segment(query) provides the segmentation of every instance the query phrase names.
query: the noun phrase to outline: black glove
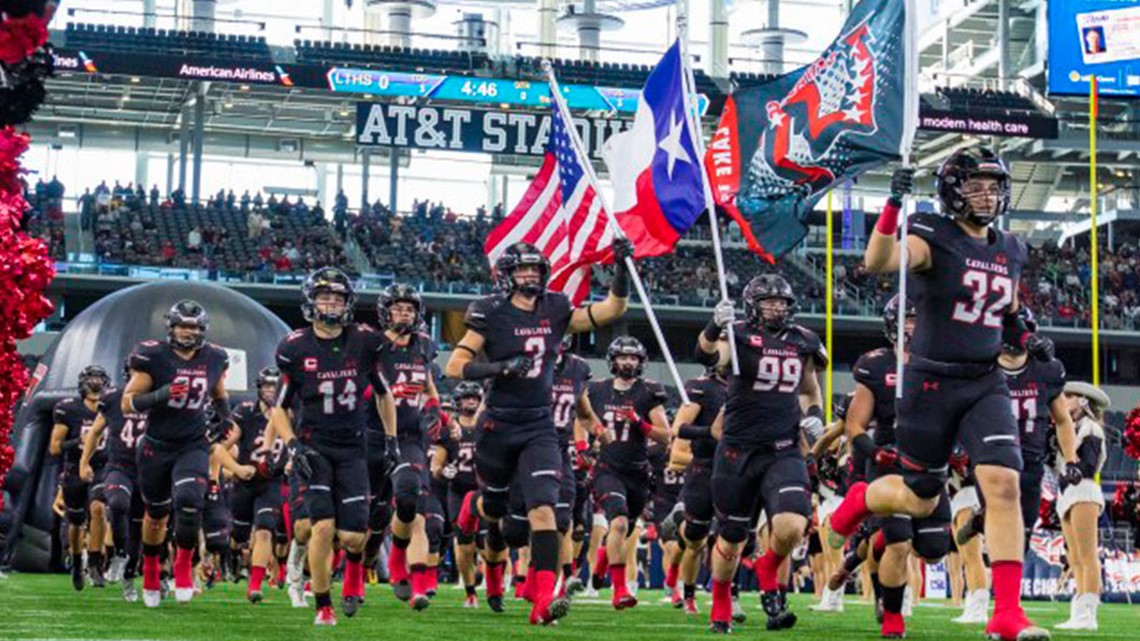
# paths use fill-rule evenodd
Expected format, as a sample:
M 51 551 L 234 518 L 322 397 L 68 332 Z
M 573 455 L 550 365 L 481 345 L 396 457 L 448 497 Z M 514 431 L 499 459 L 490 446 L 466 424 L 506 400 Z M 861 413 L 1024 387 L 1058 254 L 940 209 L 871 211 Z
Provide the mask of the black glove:
M 1070 486 L 1079 484 L 1084 478 L 1083 474 L 1078 463 L 1066 463 L 1064 471 L 1060 479 L 1060 485 L 1062 490 Z
M 1054 358 L 1055 350 L 1054 342 L 1049 338 L 1036 333 L 1030 333 L 1025 340 L 1025 349 L 1028 354 L 1038 360 L 1044 362 L 1048 362 Z
M 508 378 L 513 378 L 525 376 L 531 369 L 534 365 L 534 359 L 528 355 L 521 355 L 504 362 L 502 365 L 501 376 Z
M 890 188 L 890 199 L 894 205 L 899 206 L 905 196 L 911 194 L 913 190 L 915 170 L 913 167 L 900 167 L 894 171 L 891 179 Z
M 313 473 L 312 465 L 309 458 L 310 450 L 302 443 L 298 439 L 294 438 L 287 447 L 293 463 L 294 470 L 302 480 L 307 482 L 311 477 Z
M 81 445 L 84 440 L 80 437 L 76 437 L 71 439 L 66 439 L 62 442 L 61 447 L 61 451 L 66 452 L 74 449 L 78 449 Z
M 400 448 L 397 436 L 385 435 L 385 450 L 384 454 L 385 460 L 385 466 L 389 475 L 397 466 L 401 458 Z
M 634 245 L 626 238 L 618 238 L 613 241 L 612 248 L 614 259 L 614 272 L 610 287 L 611 294 L 620 298 L 628 298 L 630 290 L 630 278 L 626 264 L 626 258 L 632 258 L 634 254 Z

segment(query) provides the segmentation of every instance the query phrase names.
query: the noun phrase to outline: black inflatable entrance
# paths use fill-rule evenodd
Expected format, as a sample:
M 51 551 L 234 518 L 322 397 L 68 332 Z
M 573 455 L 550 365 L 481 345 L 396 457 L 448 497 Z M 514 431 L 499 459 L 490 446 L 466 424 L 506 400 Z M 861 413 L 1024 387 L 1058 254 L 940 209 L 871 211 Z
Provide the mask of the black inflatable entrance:
M 0 514 L 0 526 L 7 534 L 0 558 L 17 570 L 43 572 L 49 569 L 52 553 L 52 535 L 56 518 L 51 508 L 57 484 L 58 461 L 46 455 L 52 424 L 52 408 L 58 400 L 76 394 L 77 377 L 82 368 L 91 363 L 102 365 L 120 385 L 123 360 L 138 341 L 166 337 L 164 314 L 175 301 L 189 297 L 204 305 L 211 318 L 208 340 L 230 351 L 231 366 L 227 381 L 233 402 L 255 397 L 253 387 L 258 369 L 273 363 L 276 346 L 290 329 L 266 308 L 246 296 L 218 285 L 188 282 L 157 282 L 131 287 L 101 299 L 70 322 L 41 359 L 33 375 L 38 380 L 31 397 L 20 410 L 12 433 L 17 453 L 4 490 L 8 495 L 4 514 Z

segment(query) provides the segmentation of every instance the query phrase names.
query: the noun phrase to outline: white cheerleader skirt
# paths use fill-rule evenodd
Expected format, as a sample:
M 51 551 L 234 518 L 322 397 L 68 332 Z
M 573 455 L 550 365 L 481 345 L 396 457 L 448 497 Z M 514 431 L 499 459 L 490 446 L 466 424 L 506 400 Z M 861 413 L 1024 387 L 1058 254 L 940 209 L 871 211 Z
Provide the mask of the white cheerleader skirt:
M 1104 511 L 1105 501 L 1102 491 L 1098 483 L 1090 479 L 1084 479 L 1080 483 L 1067 487 L 1061 494 L 1057 502 L 1057 509 L 1059 516 L 1063 519 L 1074 504 L 1081 503 L 1094 503 L 1098 505 L 1098 515 Z

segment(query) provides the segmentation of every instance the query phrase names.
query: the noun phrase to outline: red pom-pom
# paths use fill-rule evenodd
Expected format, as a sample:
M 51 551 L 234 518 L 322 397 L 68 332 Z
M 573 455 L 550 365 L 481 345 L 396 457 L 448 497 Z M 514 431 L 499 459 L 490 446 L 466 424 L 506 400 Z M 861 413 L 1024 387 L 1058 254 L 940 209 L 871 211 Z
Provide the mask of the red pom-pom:
M 1123 442 L 1125 454 L 1133 459 L 1140 460 L 1140 406 L 1132 410 L 1127 416 L 1123 433 Z

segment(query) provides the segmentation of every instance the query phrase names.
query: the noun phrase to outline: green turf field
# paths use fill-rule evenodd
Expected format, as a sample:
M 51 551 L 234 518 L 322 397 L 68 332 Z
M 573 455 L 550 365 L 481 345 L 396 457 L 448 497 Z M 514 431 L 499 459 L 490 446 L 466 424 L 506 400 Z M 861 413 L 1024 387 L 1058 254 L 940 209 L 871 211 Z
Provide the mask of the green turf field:
M 568 618 L 555 627 L 539 629 L 526 626 L 527 603 L 508 603 L 508 612 L 496 615 L 486 609 L 468 610 L 461 608 L 462 592 L 445 585 L 429 609 L 418 614 L 393 598 L 388 586 L 369 586 L 367 603 L 354 619 L 341 618 L 335 629 L 313 627 L 313 610 L 291 609 L 285 591 L 269 590 L 266 601 L 255 607 L 244 602 L 244 585 L 220 585 L 185 607 L 168 600 L 157 610 L 146 610 L 141 603 L 129 604 L 120 601 L 118 586 L 75 593 L 66 576 L 14 575 L 0 581 L 0 639 L 147 639 L 213 641 L 284 641 L 315 638 L 399 641 L 497 641 L 520 638 L 541 638 L 556 641 L 678 641 L 712 637 L 705 630 L 706 616 L 695 619 L 658 602 L 662 592 L 641 591 L 642 603 L 634 611 L 614 612 L 606 602 L 579 599 Z M 869 607 L 849 596 L 844 614 L 818 614 L 807 611 L 808 597 L 794 597 L 793 604 L 801 622 L 790 632 L 766 633 L 756 594 L 746 594 L 744 602 L 750 621 L 735 628 L 735 637 L 782 637 L 799 641 L 838 641 L 879 638 Z M 919 606 L 909 624 L 909 639 L 981 639 L 980 629 L 955 625 L 949 622 L 956 612 L 936 602 Z M 1140 640 L 1140 606 L 1104 605 L 1100 612 L 1101 631 L 1095 634 L 1055 633 L 1055 639 L 1089 638 L 1121 640 Z M 1065 619 L 1068 605 L 1033 602 L 1026 604 L 1031 618 L 1049 626 Z M 701 594 L 701 607 L 706 614 L 710 597 Z

